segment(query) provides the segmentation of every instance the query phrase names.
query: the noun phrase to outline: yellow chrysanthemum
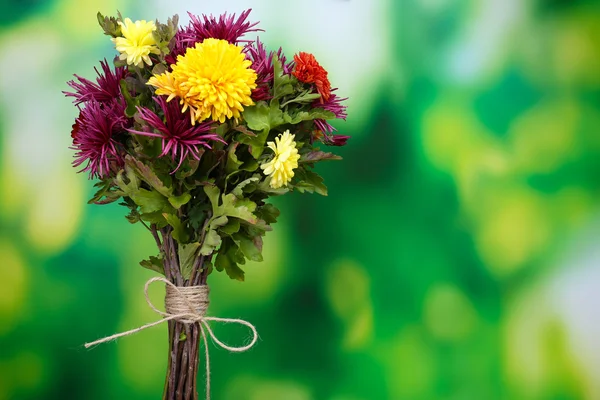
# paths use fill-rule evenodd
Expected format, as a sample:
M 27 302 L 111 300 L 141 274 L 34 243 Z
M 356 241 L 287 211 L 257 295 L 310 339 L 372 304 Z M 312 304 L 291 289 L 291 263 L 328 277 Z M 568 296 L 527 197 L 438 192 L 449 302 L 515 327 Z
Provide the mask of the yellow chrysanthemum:
M 143 66 L 144 61 L 148 65 L 153 65 L 148 54 L 161 54 L 158 48 L 152 33 L 157 29 L 153 21 L 148 22 L 144 20 L 133 22 L 129 18 L 125 18 L 124 22 L 118 22 L 121 27 L 122 37 L 113 38 L 112 40 L 115 44 L 116 50 L 120 52 L 120 59 L 127 60 L 128 65 Z
M 185 55 L 179 55 L 176 62 L 172 67 L 172 71 L 150 77 L 148 84 L 157 88 L 156 95 L 169 95 L 168 101 L 175 97 L 179 97 L 183 113 L 190 107 L 192 124 L 202 121 L 210 117 L 215 121 L 223 122 L 230 118 L 239 118 L 245 106 L 249 106 L 254 104 L 250 96 L 252 91 L 256 86 L 257 73 L 250 68 L 252 62 L 246 59 L 241 47 L 231 44 L 225 40 L 208 38 L 201 43 L 197 43 L 194 48 L 188 48 Z
M 283 134 L 275 138 L 275 142 L 268 142 L 268 147 L 274 151 L 275 155 L 272 160 L 261 165 L 261 169 L 263 169 L 265 174 L 271 176 L 270 186 L 275 189 L 279 188 L 285 185 L 291 180 L 294 175 L 293 170 L 298 167 L 298 160 L 300 156 L 296 147 L 296 142 L 294 141 L 295 135 L 291 135 L 287 129 Z

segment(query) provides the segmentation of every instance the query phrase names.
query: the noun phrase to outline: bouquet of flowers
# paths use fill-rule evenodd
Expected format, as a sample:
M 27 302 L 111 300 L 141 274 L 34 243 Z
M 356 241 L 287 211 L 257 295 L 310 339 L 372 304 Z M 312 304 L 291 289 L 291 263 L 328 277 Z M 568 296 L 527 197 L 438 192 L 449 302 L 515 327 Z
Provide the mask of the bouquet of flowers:
M 117 201 L 127 209 L 127 221 L 145 225 L 158 246 L 158 253 L 139 264 L 164 276 L 147 282 L 164 281 L 166 285 L 165 313 L 149 305 L 164 318 L 154 323 L 91 343 L 96 344 L 168 321 L 170 348 L 164 399 L 197 399 L 196 381 L 199 359 L 198 342 L 208 334 L 220 345 L 234 351 L 246 351 L 256 340 L 255 327 L 244 321 L 205 316 L 208 305 L 207 277 L 214 271 L 224 271 L 230 278 L 243 281 L 245 260 L 261 261 L 264 235 L 277 220 L 280 211 L 266 200 L 292 191 L 327 194 L 323 179 L 312 169 L 318 161 L 341 159 L 332 153 L 320 150 L 317 145 L 342 146 L 349 136 L 337 135 L 328 120 L 346 118 L 346 106 L 330 85 L 327 72 L 310 53 L 299 52 L 289 61 L 281 50 L 268 51 L 260 40 L 243 39 L 245 34 L 258 31 L 255 23 L 247 22 L 248 10 L 239 15 L 203 16 L 191 15 L 188 26 L 180 27 L 176 15 L 164 23 L 98 15 L 100 26 L 111 39 L 118 53 L 112 66 L 105 60 L 100 62 L 95 82 L 76 75 L 68 84 L 73 91 L 64 93 L 73 99 L 79 111 L 71 132 L 75 154 L 74 166 L 88 172 L 98 190 L 89 203 L 106 204 Z M 251 344 L 238 348 L 225 346 L 213 334 L 208 324 L 210 320 L 242 323 L 250 327 L 255 335 Z M 208 384 L 208 355 L 206 351 Z

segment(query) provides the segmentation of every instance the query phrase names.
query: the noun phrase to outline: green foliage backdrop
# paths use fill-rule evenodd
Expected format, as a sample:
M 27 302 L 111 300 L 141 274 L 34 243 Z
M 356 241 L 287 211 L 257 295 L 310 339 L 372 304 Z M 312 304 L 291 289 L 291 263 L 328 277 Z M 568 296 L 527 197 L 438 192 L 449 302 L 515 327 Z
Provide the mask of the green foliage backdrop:
M 113 15 L 116 9 L 135 19 L 165 19 L 172 14 L 239 12 L 251 6 L 270 47 L 282 45 L 288 54 L 308 49 L 317 56 L 342 96 L 349 96 L 348 122 L 336 124 L 341 133 L 353 136 L 340 152 L 345 161 L 318 166 L 329 187 L 329 197 L 296 194 L 275 200 L 282 211 L 279 224 L 265 237 L 264 262 L 247 265 L 245 283 L 232 281 L 223 274 L 211 274 L 212 315 L 246 319 L 257 326 L 261 339 L 248 353 L 234 354 L 212 347 L 213 399 L 250 400 L 590 399 L 600 399 L 599 301 L 600 257 L 596 242 L 600 236 L 600 9 L 594 1 L 491 0 L 487 2 L 431 0 L 330 1 L 283 2 L 274 0 L 222 1 L 217 5 L 204 1 L 0 1 L 0 399 L 159 399 L 167 360 L 166 327 L 159 327 L 87 351 L 82 343 L 156 319 L 145 303 L 141 287 L 153 274 L 137 264 L 154 251 L 152 239 L 141 226 L 127 224 L 120 206 L 86 206 L 93 185 L 71 168 L 70 127 L 76 111 L 61 93 L 73 73 L 93 78 L 92 66 L 112 52 L 110 43 L 96 25 L 96 11 Z M 234 344 L 247 334 L 240 327 L 215 327 L 224 341 Z M 157 288 L 151 295 L 159 305 L 164 294 Z

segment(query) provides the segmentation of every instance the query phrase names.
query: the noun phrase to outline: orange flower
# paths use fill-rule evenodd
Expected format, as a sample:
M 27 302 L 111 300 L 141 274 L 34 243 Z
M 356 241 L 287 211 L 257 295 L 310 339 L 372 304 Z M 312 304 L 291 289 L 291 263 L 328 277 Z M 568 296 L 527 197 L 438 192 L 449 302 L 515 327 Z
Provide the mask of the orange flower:
M 318 63 L 312 54 L 303 52 L 300 52 L 296 55 L 294 55 L 294 60 L 296 64 L 295 69 L 292 73 L 299 81 L 307 83 L 314 83 L 318 92 L 321 96 L 321 102 L 329 100 L 331 89 L 327 71 Z

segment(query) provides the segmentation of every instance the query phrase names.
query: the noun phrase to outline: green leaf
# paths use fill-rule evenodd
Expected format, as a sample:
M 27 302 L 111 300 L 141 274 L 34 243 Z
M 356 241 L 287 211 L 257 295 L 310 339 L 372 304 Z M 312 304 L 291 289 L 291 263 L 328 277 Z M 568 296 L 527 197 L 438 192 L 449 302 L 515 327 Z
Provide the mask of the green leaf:
M 118 19 L 114 17 L 108 17 L 103 16 L 99 11 L 97 14 L 97 19 L 99 24 L 103 30 L 105 35 L 115 37 L 122 36 L 121 29 L 120 25 L 118 25 Z
M 253 176 L 237 184 L 235 188 L 233 189 L 231 193 L 235 195 L 236 197 L 240 198 L 244 197 L 243 189 L 248 185 L 251 183 L 259 181 L 259 177 L 257 176 Z
M 100 188 L 88 202 L 88 204 L 96 204 L 100 205 L 104 204 L 108 204 L 118 200 L 121 196 L 115 191 L 112 180 L 103 180 L 93 185 Z
M 221 238 L 217 231 L 213 229 L 209 229 L 204 238 L 202 246 L 200 250 L 200 254 L 207 256 L 213 253 L 216 249 L 216 248 L 220 246 L 222 242 Z
M 275 189 L 270 186 L 270 178 L 261 181 L 258 185 L 256 190 L 270 195 L 271 196 L 282 195 L 290 191 L 290 189 L 286 187 L 282 187 Z
M 315 100 L 320 98 L 322 96 L 318 93 L 312 93 L 308 91 L 304 91 L 294 98 L 285 102 L 285 103 L 281 105 L 281 109 L 282 108 L 289 104 L 294 103 L 298 103 L 302 104 L 311 103 Z
M 281 212 L 272 204 L 267 203 L 262 206 L 256 211 L 256 215 L 263 219 L 267 224 L 271 224 L 276 223 L 277 219 Z
M 130 167 L 137 175 L 141 179 L 147 183 L 159 193 L 166 197 L 170 197 L 173 192 L 172 187 L 170 187 L 171 182 L 169 177 L 168 186 L 158 177 L 151 167 L 145 164 L 133 157 L 129 155 L 125 156 L 125 161 L 126 165 Z
M 140 221 L 140 215 L 136 209 L 130 209 L 130 213 L 124 217 L 132 224 L 134 224 Z
M 335 118 L 335 114 L 333 112 L 318 108 L 314 108 L 307 111 L 297 111 L 286 113 L 284 113 L 283 118 L 286 123 L 293 124 L 297 124 L 303 121 L 306 121 L 318 119 L 331 119 Z
M 160 211 L 156 211 L 156 212 L 140 214 L 141 219 L 152 224 L 156 224 L 159 228 L 163 228 L 167 225 L 167 221 L 165 219 L 162 212 Z
M 206 185 L 204 189 L 211 202 L 213 209 L 213 214 L 212 219 L 214 220 L 222 216 L 238 218 L 262 230 L 272 230 L 264 221 L 259 219 L 253 214 L 257 204 L 246 198 L 239 199 L 237 196 L 232 193 L 221 196 L 221 205 L 218 201 L 220 190 L 215 186 Z M 213 222 L 211 222 L 212 227 Z
M 257 170 L 259 166 L 258 162 L 254 159 L 250 159 L 250 160 L 244 163 L 239 169 L 245 171 L 249 172 L 253 172 Z
M 252 240 L 241 234 L 237 234 L 233 236 L 234 243 L 236 243 L 244 256 L 250 260 L 258 262 L 264 261 L 261 253 L 262 249 L 262 240 L 259 235 L 256 243 Z M 260 248 L 257 246 L 260 242 Z
M 204 223 L 207 213 L 210 209 L 211 205 L 206 203 L 206 197 L 201 199 L 196 198 L 194 202 L 192 202 L 189 208 L 188 212 L 189 224 L 192 229 L 196 231 L 200 230 Z
M 140 263 L 141 266 L 148 269 L 155 271 L 163 275 L 165 274 L 164 271 L 164 263 L 163 256 L 161 253 L 158 257 L 152 256 L 150 256 L 148 260 L 142 260 Z
M 193 243 L 185 244 L 181 244 L 178 248 L 179 260 L 180 264 L 180 268 L 183 278 L 187 280 L 190 278 L 194 263 L 196 259 L 198 250 L 201 243 L 195 242 Z
M 183 180 L 183 179 L 191 176 L 195 173 L 198 168 L 200 161 L 193 158 L 187 158 L 183 163 L 177 171 L 175 175 L 177 180 Z M 203 148 L 198 149 L 198 157 L 201 158 L 205 151 L 204 147 Z
M 139 189 L 138 191 L 129 195 L 134 202 L 140 207 L 140 211 L 142 214 L 155 212 L 163 210 L 168 204 L 167 199 L 162 195 L 154 190 L 150 191 L 145 189 Z
M 220 191 L 218 187 L 214 185 L 208 185 L 204 186 L 204 191 L 209 199 L 212 206 L 212 208 L 213 216 L 220 215 L 218 214 L 219 206 L 219 199 Z
M 246 122 L 248 127 L 249 128 L 255 131 L 262 131 L 270 129 L 269 116 L 270 112 L 270 108 L 265 101 L 260 101 L 255 105 L 250 107 L 246 107 L 243 112 L 243 118 Z
M 125 115 L 130 118 L 134 117 L 137 111 L 137 106 L 140 106 L 140 102 L 138 97 L 132 97 L 127 87 L 127 83 L 126 83 L 125 79 L 121 79 L 120 83 L 121 91 L 126 102 L 127 106 L 125 111 Z
M 223 196 L 222 197 L 223 203 L 219 209 L 220 215 L 224 215 L 239 218 L 251 224 L 257 224 L 257 217 L 252 213 L 256 208 L 256 204 L 248 199 L 239 199 L 233 194 L 228 194 Z
M 177 216 L 173 214 L 167 213 L 163 213 L 163 216 L 169 225 L 173 228 L 172 235 L 175 240 L 180 244 L 186 244 L 189 240 L 189 236 L 185 228 L 185 226 Z
M 215 268 L 219 271 L 225 270 L 227 274 L 230 278 L 235 280 L 244 281 L 244 272 L 238 265 L 236 257 L 237 247 L 229 247 L 226 252 L 219 252 L 216 257 L 215 262 Z
M 332 153 L 324 152 L 320 151 L 317 149 L 304 154 L 303 154 L 299 160 L 299 163 L 311 163 L 319 161 L 328 160 L 341 160 L 341 157 Z
M 239 144 L 239 142 L 233 142 L 229 147 L 228 152 L 228 156 L 225 168 L 225 171 L 227 175 L 238 170 L 239 168 L 243 163 L 242 161 L 239 161 L 235 152 L 237 147 Z
M 228 219 L 225 215 L 221 215 L 217 217 L 212 219 L 207 229 L 208 230 L 204 238 L 200 252 L 203 255 L 207 256 L 213 253 L 221 244 L 222 240 L 220 236 L 217 231 L 218 228 L 224 226 L 228 223 Z
M 270 130 L 265 130 L 257 135 L 253 136 L 243 135 L 239 135 L 238 139 L 240 143 L 248 145 L 251 154 L 253 158 L 258 159 L 262 154 L 264 150 L 266 141 Z
M 139 189 L 139 180 L 135 174 L 131 169 L 126 167 L 126 170 L 120 170 L 115 178 L 115 183 L 121 190 L 123 195 L 131 196 L 132 193 L 136 193 Z
M 281 62 L 278 57 L 274 57 L 273 62 L 274 69 L 273 98 L 278 99 L 294 92 L 294 88 L 293 85 L 296 79 L 289 75 L 283 73 L 283 67 Z
M 301 193 L 307 192 L 311 193 L 315 192 L 324 196 L 327 196 L 327 188 L 323 182 L 323 178 L 319 175 L 309 170 L 298 169 L 296 175 L 299 181 L 292 186 Z
M 169 203 L 176 209 L 178 209 L 182 206 L 186 204 L 190 201 L 192 197 L 190 193 L 186 192 L 179 196 L 173 196 L 168 198 Z
M 268 105 L 265 101 L 260 101 L 254 106 L 245 108 L 243 114 L 244 120 L 246 120 L 248 127 L 254 131 L 258 131 L 271 130 L 283 124 L 284 122 L 283 114 L 278 99 L 272 99 Z
M 231 235 L 238 232 L 240 229 L 240 220 L 236 218 L 231 218 L 226 225 L 220 228 L 220 231 L 226 234 Z

